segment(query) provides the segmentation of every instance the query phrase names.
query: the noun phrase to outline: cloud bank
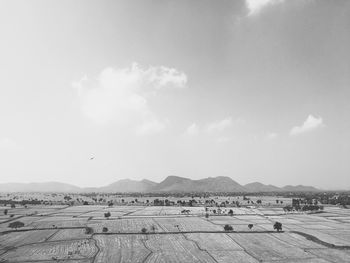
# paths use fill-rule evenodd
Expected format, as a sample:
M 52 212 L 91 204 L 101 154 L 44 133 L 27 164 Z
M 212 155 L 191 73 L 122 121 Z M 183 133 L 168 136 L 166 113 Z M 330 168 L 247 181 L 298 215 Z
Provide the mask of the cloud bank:
M 137 134 L 146 134 L 159 132 L 164 130 L 167 122 L 158 119 L 157 115 L 151 108 L 149 104 L 149 98 L 164 89 L 172 88 L 181 89 L 186 87 L 187 83 L 187 78 L 186 74 L 176 69 L 163 66 L 151 66 L 147 68 L 143 68 L 134 62 L 130 67 L 115 69 L 110 67 L 105 69 L 98 75 L 97 79 L 92 80 L 85 76 L 80 80 L 72 83 L 72 86 L 77 89 L 81 110 L 86 116 L 96 123 L 103 124 L 114 122 L 124 125 L 130 125 L 136 127 Z
M 262 10 L 262 9 L 266 7 L 284 2 L 284 0 L 246 0 L 246 5 L 249 11 L 248 16 L 253 16 L 259 14 Z
M 296 136 L 304 133 L 309 132 L 322 127 L 324 126 L 323 121 L 323 120 L 320 116 L 319 118 L 312 116 L 314 115 L 309 115 L 302 125 L 300 126 L 296 126 L 291 129 L 290 134 L 292 136 Z

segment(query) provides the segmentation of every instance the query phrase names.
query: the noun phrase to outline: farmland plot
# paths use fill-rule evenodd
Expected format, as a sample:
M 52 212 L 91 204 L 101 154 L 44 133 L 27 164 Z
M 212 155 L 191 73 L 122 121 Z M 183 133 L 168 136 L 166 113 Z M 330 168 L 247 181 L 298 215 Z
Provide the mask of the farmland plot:
M 61 262 L 68 263 L 93 263 L 93 258 L 89 259 L 75 259 L 71 260 L 69 259 L 65 259 Z M 52 260 L 46 261 L 46 260 L 44 261 L 40 261 L 40 263 L 54 263 L 59 261 L 56 260 Z M 22 261 L 19 263 L 33 263 L 33 261 Z
M 230 250 L 243 250 L 243 248 L 241 247 L 234 241 L 228 236 L 224 233 L 195 233 L 191 234 L 185 234 L 186 238 L 193 241 L 198 245 L 201 250 L 225 250 L 223 251 Z
M 311 249 L 307 251 L 317 256 L 318 257 L 328 260 L 331 262 L 350 262 L 350 252 L 345 250 L 329 249 Z
M 152 253 L 145 262 L 177 262 L 181 263 L 186 262 L 207 262 L 210 263 L 216 261 L 205 251 L 200 250 L 193 241 L 188 240 L 187 241 L 183 235 L 150 235 L 148 240 L 145 240 L 146 247 L 150 249 Z
M 87 219 L 79 219 L 71 218 L 68 220 L 63 220 L 59 218 L 54 218 L 49 217 L 51 218 L 47 218 L 44 220 L 40 220 L 33 222 L 33 223 L 29 225 L 34 228 L 48 228 L 59 227 L 63 228 L 64 227 L 85 227 L 86 225 Z
M 146 258 L 151 252 L 144 245 L 143 241 L 146 237 L 145 236 L 133 235 L 95 235 L 94 238 L 97 242 L 97 246 L 101 249 L 100 250 L 95 259 L 95 263 L 103 263 L 107 262 L 120 263 L 132 263 L 143 262 Z
M 242 250 L 225 250 L 227 251 L 221 250 L 208 250 L 208 253 L 219 263 L 232 263 L 230 262 L 239 263 L 257 263 L 260 262 Z
M 34 230 L 36 231 L 15 232 L 7 233 L 9 234 L 0 235 L 0 249 L 2 249 L 8 247 L 15 247 L 23 245 L 28 244 L 39 242 L 43 242 L 53 235 L 57 230 Z
M 322 241 L 332 244 L 340 246 L 349 246 L 350 244 L 350 239 L 346 236 L 340 236 L 332 234 L 326 233 L 328 232 L 323 232 L 323 230 L 316 230 L 308 229 L 304 228 L 303 230 L 297 230 L 299 231 L 313 236 L 317 238 Z
M 55 258 L 58 260 L 69 259 L 82 259 L 89 258 L 93 257 L 96 253 L 97 249 L 93 240 L 82 240 L 51 242 L 47 242 L 28 245 L 25 245 L 9 251 L 4 254 L 0 256 L 0 259 L 7 260 L 11 262 L 32 261 L 51 260 Z
M 213 224 L 210 222 L 198 217 L 186 217 L 182 218 L 155 218 L 154 220 L 166 231 L 174 232 L 183 231 L 222 231 L 223 229 L 221 226 Z
M 91 234 L 85 234 L 86 229 L 61 229 L 63 230 L 59 230 L 48 240 L 53 241 L 65 240 L 80 239 L 85 239 L 91 237 Z
M 164 208 L 161 206 L 149 206 L 151 207 L 147 207 L 139 209 L 138 210 L 133 212 L 130 214 L 128 215 L 137 216 L 146 216 L 144 215 L 153 216 L 159 215 L 161 211 Z
M 130 207 L 126 206 L 122 206 L 120 207 L 117 206 L 113 207 L 108 207 L 108 211 L 113 212 L 119 212 L 124 214 L 136 211 L 142 208 L 145 208 L 143 207 L 138 207 L 134 206 Z
M 233 234 L 228 234 L 231 238 L 247 251 L 247 253 L 260 260 L 266 260 L 264 261 L 291 259 L 304 259 L 314 257 L 310 254 L 301 249 L 288 244 L 280 240 L 269 234 L 247 234 L 231 233 Z
M 107 220 L 102 220 L 98 221 L 92 220 L 88 222 L 88 226 L 93 228 L 95 232 L 100 233 L 98 232 L 102 232 L 103 227 L 107 227 L 109 232 L 130 233 L 130 232 L 134 233 L 141 232 L 141 228 L 145 228 L 149 231 L 150 231 L 152 226 L 156 227 L 157 231 L 160 231 L 161 229 L 157 223 L 151 218 L 137 218 L 135 219 L 129 219 Z
M 230 224 L 237 225 L 235 224 L 240 224 L 245 225 L 247 223 L 246 220 L 242 220 L 237 218 L 238 217 L 224 216 L 210 216 L 209 219 L 212 223 L 221 225 Z

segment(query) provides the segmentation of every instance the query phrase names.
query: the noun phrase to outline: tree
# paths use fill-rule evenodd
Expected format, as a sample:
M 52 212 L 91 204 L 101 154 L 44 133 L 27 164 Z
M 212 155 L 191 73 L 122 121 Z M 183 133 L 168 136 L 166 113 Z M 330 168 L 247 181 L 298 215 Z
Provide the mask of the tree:
M 141 231 L 142 233 L 146 233 L 147 231 L 147 229 L 145 227 L 141 229 Z
M 92 234 L 93 233 L 93 229 L 90 227 L 86 227 L 85 230 L 85 234 Z
M 224 227 L 224 230 L 227 231 L 233 231 L 233 227 L 230 225 L 226 224 Z
M 6 215 L 8 214 L 8 209 L 6 209 L 3 211 L 5 216 Z
M 24 227 L 24 223 L 20 221 L 16 221 L 11 223 L 8 225 L 8 227 L 13 228 L 15 228 L 17 231 L 17 227 L 18 228 Z
M 234 213 L 232 209 L 230 209 L 228 213 L 228 215 L 233 216 L 233 212 Z
M 157 229 L 155 225 L 152 225 L 151 227 L 151 231 L 155 233 Z
M 206 213 L 205 216 L 206 219 L 210 218 L 209 217 L 209 213 Z
M 89 205 L 89 204 L 86 200 L 85 202 L 84 200 L 83 205 Z
M 11 208 L 15 208 L 16 207 L 14 203 L 12 203 L 11 206 Z
M 105 213 L 104 212 L 104 217 L 108 219 L 109 219 L 109 218 L 111 215 L 111 213 L 109 212 Z
M 282 230 L 282 223 L 278 222 L 275 222 L 274 226 L 273 227 L 276 231 L 277 229 L 277 233 L 278 232 Z
M 113 202 L 112 201 L 108 203 L 108 206 L 111 207 L 113 206 Z
M 253 228 L 253 224 L 248 224 L 248 228 L 251 230 Z
M 102 232 L 108 232 L 108 228 L 107 227 L 103 227 Z

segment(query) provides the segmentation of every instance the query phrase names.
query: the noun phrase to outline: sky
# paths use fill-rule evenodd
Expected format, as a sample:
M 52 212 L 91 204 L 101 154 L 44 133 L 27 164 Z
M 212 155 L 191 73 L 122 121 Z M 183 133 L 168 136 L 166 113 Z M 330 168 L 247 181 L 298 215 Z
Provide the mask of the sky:
M 279 186 L 300 184 L 311 185 L 324 189 L 350 189 L 350 1 L 306 0 L 169 1 L 165 0 L 125 1 L 88 0 L 80 1 L 57 0 L 49 1 L 2 1 L 0 8 L 0 183 L 58 181 L 83 186 L 101 186 L 126 178 L 139 180 L 144 178 L 159 182 L 169 175 L 173 175 L 197 179 L 219 176 L 228 176 L 242 184 L 258 181 Z

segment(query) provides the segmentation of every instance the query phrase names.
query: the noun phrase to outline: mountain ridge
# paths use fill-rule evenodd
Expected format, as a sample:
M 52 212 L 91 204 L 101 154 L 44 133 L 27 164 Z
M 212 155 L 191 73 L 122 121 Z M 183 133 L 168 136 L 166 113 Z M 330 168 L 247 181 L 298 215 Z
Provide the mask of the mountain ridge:
M 287 185 L 283 187 L 278 187 L 270 184 L 266 185 L 259 182 L 255 182 L 244 185 L 242 185 L 232 179 L 231 177 L 225 176 L 210 177 L 206 178 L 193 180 L 188 178 L 172 175 L 170 175 L 162 181 L 158 183 L 145 179 L 140 180 L 122 179 L 108 185 L 100 187 L 80 187 L 70 184 L 58 182 L 28 183 L 6 183 L 0 184 L 0 192 L 75 192 L 79 193 L 94 192 L 110 193 L 117 192 L 121 193 L 132 192 L 148 193 L 155 192 L 185 192 L 240 192 L 244 193 L 259 192 L 297 192 L 322 191 L 312 186 L 296 185 L 297 186 Z

